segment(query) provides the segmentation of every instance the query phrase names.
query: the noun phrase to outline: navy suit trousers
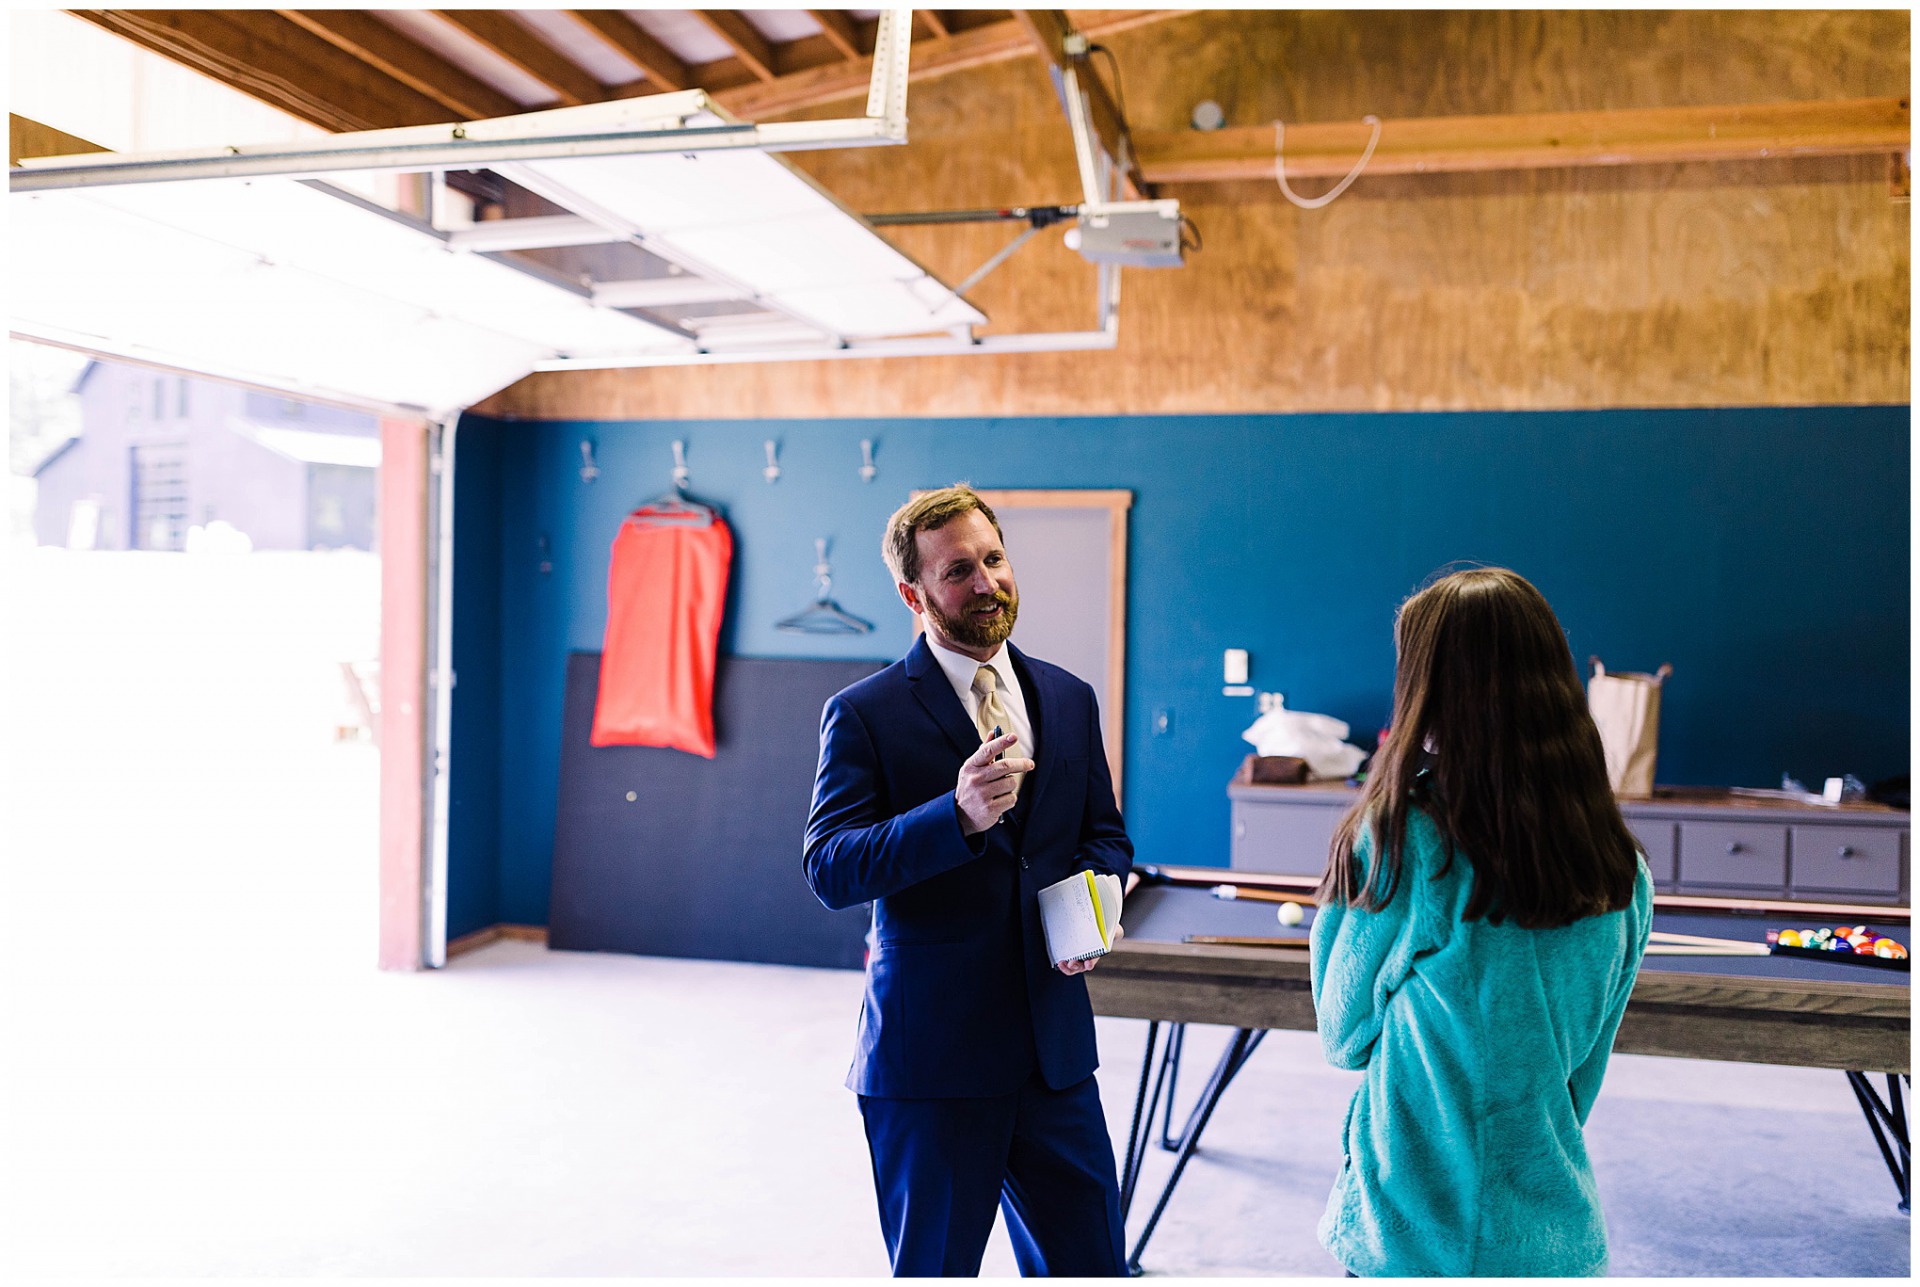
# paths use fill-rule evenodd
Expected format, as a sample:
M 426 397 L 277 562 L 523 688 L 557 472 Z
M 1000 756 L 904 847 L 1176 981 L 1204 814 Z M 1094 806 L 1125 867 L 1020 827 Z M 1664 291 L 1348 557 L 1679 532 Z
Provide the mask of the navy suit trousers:
M 977 1276 L 997 1205 L 1004 1211 L 1016 1260 L 1023 1275 L 1087 1277 L 1125 1276 L 1122 1223 L 1113 1149 L 1093 1076 L 1062 1090 L 1051 1090 L 1037 1072 L 1019 1091 L 994 1097 L 933 1099 L 859 1097 L 874 1170 L 881 1222 L 896 1277 Z

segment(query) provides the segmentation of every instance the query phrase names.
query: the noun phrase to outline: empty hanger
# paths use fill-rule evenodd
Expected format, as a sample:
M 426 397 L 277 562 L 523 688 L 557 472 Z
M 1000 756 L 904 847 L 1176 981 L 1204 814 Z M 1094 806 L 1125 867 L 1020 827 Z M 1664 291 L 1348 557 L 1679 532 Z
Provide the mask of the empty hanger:
M 784 632 L 821 635 L 850 635 L 870 633 L 874 628 L 872 624 L 845 611 L 829 595 L 831 584 L 830 566 L 826 559 L 827 540 L 815 539 L 817 564 L 814 569 L 818 585 L 816 600 L 805 609 L 776 623 L 776 629 Z

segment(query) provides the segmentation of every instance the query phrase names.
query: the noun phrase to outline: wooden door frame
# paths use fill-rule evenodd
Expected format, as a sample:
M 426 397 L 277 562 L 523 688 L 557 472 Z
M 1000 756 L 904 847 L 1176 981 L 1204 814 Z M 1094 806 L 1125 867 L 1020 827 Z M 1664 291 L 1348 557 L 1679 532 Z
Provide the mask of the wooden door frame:
M 380 649 L 379 894 L 378 965 L 385 970 L 419 970 L 426 965 L 425 881 L 429 815 L 428 688 L 430 426 L 426 421 L 383 417 L 380 422 L 379 533 L 381 596 Z

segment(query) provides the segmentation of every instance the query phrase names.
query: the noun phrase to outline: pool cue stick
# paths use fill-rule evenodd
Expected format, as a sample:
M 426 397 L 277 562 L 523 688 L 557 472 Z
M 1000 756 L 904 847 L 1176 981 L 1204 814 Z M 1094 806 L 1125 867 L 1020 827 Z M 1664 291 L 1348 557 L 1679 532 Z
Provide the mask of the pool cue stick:
M 1183 936 L 1182 942 L 1187 944 L 1253 947 L 1268 949 L 1290 949 L 1307 950 L 1310 942 L 1305 938 L 1287 938 L 1272 936 L 1192 935 Z
M 1309 940 L 1273 937 L 1217 935 L 1187 935 L 1181 940 L 1185 944 L 1257 948 L 1265 950 L 1309 950 Z M 1730 956 L 1771 955 L 1766 945 L 1729 942 L 1730 946 L 1718 947 L 1695 944 L 1650 944 L 1645 955 L 1705 956 Z
M 1714 913 L 1754 913 L 1768 915 L 1836 916 L 1856 921 L 1873 920 L 1910 920 L 1912 908 L 1905 906 L 1804 902 L 1785 899 L 1741 899 L 1688 895 L 1654 894 L 1653 903 L 1656 910 L 1696 911 Z
M 1764 944 L 1740 944 L 1733 946 L 1717 947 L 1700 944 L 1674 943 L 1656 943 L 1648 944 L 1643 954 L 1649 956 L 1664 955 L 1687 956 L 1748 956 L 1771 955 L 1770 948 Z
M 1750 940 L 1739 940 L 1713 937 L 1690 935 L 1655 930 L 1650 933 L 1650 941 L 1655 943 L 1680 944 L 1713 947 L 1737 947 L 1743 949 L 1766 945 L 1757 944 Z
M 1267 889 L 1245 887 L 1231 881 L 1212 886 L 1211 891 L 1214 897 L 1226 901 L 1248 901 L 1274 903 L 1293 903 L 1304 906 L 1318 906 L 1318 900 L 1308 893 L 1282 893 Z
M 1867 920 L 1910 921 L 1913 909 L 1906 905 L 1875 905 L 1799 901 L 1782 898 L 1735 898 L 1657 893 L 1652 897 L 1655 910 L 1740 914 L 1830 916 L 1857 922 Z M 1221 884 L 1234 884 L 1246 896 L 1248 891 L 1281 892 L 1283 901 L 1308 902 L 1319 885 L 1318 877 L 1261 872 L 1227 868 L 1144 864 L 1133 867 L 1145 884 L 1208 888 Z

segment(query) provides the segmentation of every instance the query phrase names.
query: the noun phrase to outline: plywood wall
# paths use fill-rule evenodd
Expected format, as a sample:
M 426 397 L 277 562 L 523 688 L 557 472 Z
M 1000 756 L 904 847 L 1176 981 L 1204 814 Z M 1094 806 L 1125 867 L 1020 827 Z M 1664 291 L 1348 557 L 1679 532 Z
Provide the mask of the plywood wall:
M 1909 397 L 1909 208 L 1891 199 L 1887 158 L 1858 158 L 1364 179 L 1324 210 L 1296 210 L 1268 183 L 1173 188 L 1205 240 L 1186 268 L 1125 273 L 1120 347 L 1113 352 L 687 368 L 535 375 L 483 405 L 492 414 L 546 418 L 877 416 L 1906 403 Z M 1199 99 L 1219 100 L 1231 123 L 1538 112 L 1906 94 L 1909 80 L 1909 16 L 1902 12 L 1201 13 L 1114 36 L 1130 118 L 1140 128 L 1180 128 Z M 1076 183 L 1066 126 L 1040 64 L 1028 59 L 915 85 L 907 147 L 797 154 L 795 160 L 858 211 L 1075 201 Z M 1046 233 L 974 293 L 999 332 L 1087 328 L 1093 320 L 1093 271 Z M 1012 234 L 990 227 L 889 230 L 899 245 L 951 281 L 966 275 Z M 858 111 L 841 103 L 813 115 Z

